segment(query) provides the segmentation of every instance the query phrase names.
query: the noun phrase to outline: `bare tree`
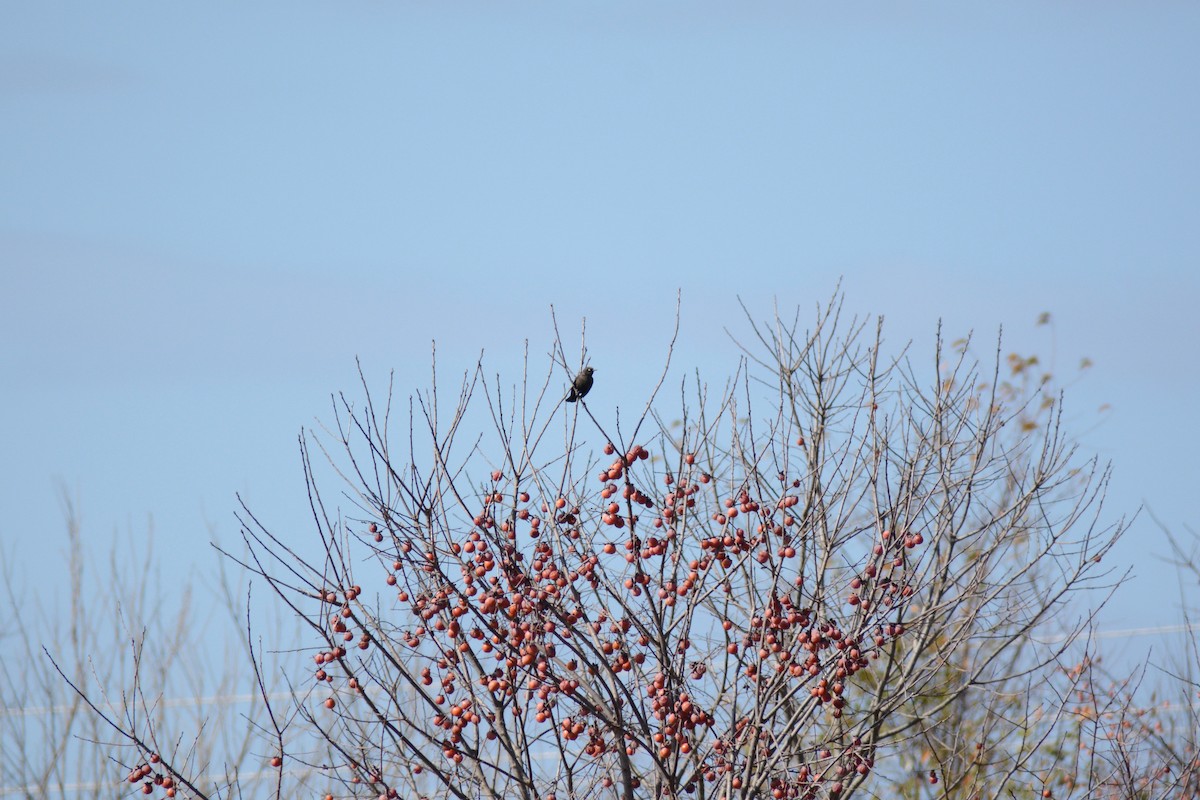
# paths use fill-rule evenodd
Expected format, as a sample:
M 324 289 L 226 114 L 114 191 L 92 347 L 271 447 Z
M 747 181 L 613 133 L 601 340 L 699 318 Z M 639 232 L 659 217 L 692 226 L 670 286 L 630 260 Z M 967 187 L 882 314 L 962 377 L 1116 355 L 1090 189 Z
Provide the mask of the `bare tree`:
M 115 543 L 107 562 L 87 544 L 75 499 L 62 491 L 67 609 L 60 614 L 45 600 L 45 577 L 27 579 L 16 571 L 15 561 L 3 552 L 5 602 L 9 609 L 1 638 L 13 668 L 4 670 L 0 685 L 0 797 L 51 798 L 110 798 L 119 779 L 140 790 L 147 785 L 175 796 L 173 770 L 186 774 L 208 793 L 222 786 L 247 785 L 262 762 L 251 749 L 259 740 L 256 729 L 245 721 L 260 698 L 244 687 L 238 664 L 246 659 L 245 642 L 204 635 L 211 614 L 242 614 L 239 585 L 246 577 L 222 573 L 215 586 L 208 588 L 202 608 L 194 600 L 192 577 L 182 580 L 155 554 L 153 525 L 140 536 L 129 534 Z M 170 598 L 156 593 L 160 578 L 171 581 Z

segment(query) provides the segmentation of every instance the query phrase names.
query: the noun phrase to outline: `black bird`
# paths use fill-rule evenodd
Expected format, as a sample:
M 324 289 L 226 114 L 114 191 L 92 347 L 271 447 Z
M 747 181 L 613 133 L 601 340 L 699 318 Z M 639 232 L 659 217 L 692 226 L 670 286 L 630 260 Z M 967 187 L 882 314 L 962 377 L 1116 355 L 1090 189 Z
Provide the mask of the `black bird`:
M 593 383 L 593 375 L 594 369 L 589 366 L 578 373 L 574 379 L 573 384 L 566 398 L 566 402 L 573 402 L 584 397 L 591 390 Z

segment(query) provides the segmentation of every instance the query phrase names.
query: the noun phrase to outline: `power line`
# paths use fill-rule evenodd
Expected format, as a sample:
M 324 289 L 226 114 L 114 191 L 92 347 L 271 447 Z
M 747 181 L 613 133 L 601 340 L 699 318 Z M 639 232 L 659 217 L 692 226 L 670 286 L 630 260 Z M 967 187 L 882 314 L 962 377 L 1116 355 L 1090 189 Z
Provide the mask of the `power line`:
M 155 705 L 168 708 L 192 706 L 226 706 L 252 702 L 262 698 L 261 694 L 224 694 L 218 695 L 166 698 L 158 701 Z M 1099 631 L 1091 634 L 1091 639 L 1113 639 L 1179 633 L 1200 632 L 1200 623 L 1183 623 L 1179 624 Z M 0 708 L 0 718 L 44 716 L 69 712 L 78 706 L 68 704 L 23 708 Z M 267 695 L 269 701 L 297 699 L 303 696 L 308 692 L 274 692 Z M 1071 638 L 1088 638 L 1085 634 L 1039 637 L 1038 641 L 1045 644 L 1061 643 Z M 114 703 L 96 705 L 101 709 L 107 711 L 121 710 L 122 706 Z
M 156 701 L 155 706 L 169 708 L 191 706 L 199 707 L 206 706 L 226 706 L 251 702 L 262 698 L 261 694 L 242 694 L 230 695 L 221 695 L 163 698 Z M 42 716 L 67 713 L 78 708 L 76 704 L 61 704 L 52 706 L 40 706 L 28 708 L 8 708 L 0 709 L 0 718 Z M 299 697 L 301 693 L 287 692 L 277 692 L 267 694 L 268 700 L 280 700 Z M 104 711 L 120 711 L 124 706 L 114 703 L 96 704 L 96 707 Z
M 124 781 L 112 781 L 78 782 L 61 784 L 56 791 L 43 785 L 31 784 L 24 786 L 0 786 L 0 797 L 12 795 L 43 796 L 45 792 L 52 791 L 59 796 L 68 796 L 74 793 L 94 793 L 104 790 L 111 790 L 116 785 L 129 785 Z M 278 769 L 266 769 L 253 772 L 237 772 L 237 781 L 249 784 L 264 778 L 271 778 L 278 774 Z M 198 777 L 195 782 L 215 784 L 222 783 L 230 776 L 224 773 L 214 773 Z M 298 773 L 292 772 L 288 773 L 310 776 L 319 770 L 307 769 Z
M 1179 624 L 1099 631 L 1094 632 L 1089 635 L 1085 632 L 1044 637 L 1038 637 L 1037 641 L 1048 644 L 1059 643 L 1072 639 L 1112 639 L 1175 633 L 1182 633 L 1200 631 L 1200 623 L 1183 623 Z

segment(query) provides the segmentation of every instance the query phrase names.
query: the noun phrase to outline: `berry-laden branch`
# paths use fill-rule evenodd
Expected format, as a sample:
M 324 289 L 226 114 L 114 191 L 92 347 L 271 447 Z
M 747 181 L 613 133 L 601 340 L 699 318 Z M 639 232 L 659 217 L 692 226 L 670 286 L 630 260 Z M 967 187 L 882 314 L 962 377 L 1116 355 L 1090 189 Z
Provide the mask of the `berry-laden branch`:
M 321 769 L 331 785 L 356 796 L 451 798 L 689 798 L 811 800 L 883 793 L 919 774 L 924 787 L 996 795 L 1042 788 L 1063 769 L 1046 744 L 1060 741 L 1067 693 L 1079 680 L 1062 671 L 1076 628 L 1060 623 L 1062 609 L 1108 578 L 1099 561 L 1126 527 L 1099 514 L 1108 472 L 1079 459 L 1058 418 L 1032 429 L 1019 423 L 1041 397 L 997 394 L 965 351 L 947 354 L 937 339 L 932 369 L 885 352 L 882 326 L 849 319 L 838 298 L 818 311 L 812 331 L 779 317 L 750 325 L 756 340 L 721 394 L 695 382 L 674 409 L 654 398 L 631 427 L 639 441 L 623 442 L 611 384 L 577 378 L 563 395 L 552 376 L 537 385 L 526 375 L 509 400 L 477 370 L 464 377 L 451 408 L 440 406 L 438 384 L 415 396 L 402 436 L 391 434 L 392 393 L 377 405 L 364 378 L 361 408 L 342 398 L 330 445 L 316 440 L 342 482 L 348 508 L 332 509 L 305 435 L 301 446 L 318 551 L 285 544 L 250 513 L 243 516 L 248 566 L 310 629 L 313 641 L 278 644 L 308 650 L 288 674 L 315 687 L 281 718 L 308 720 L 307 733 L 289 727 L 288 751 Z M 556 341 L 547 376 L 565 369 L 564 347 Z M 543 433 L 559 423 L 565 434 L 560 445 Z M 1040 634 L 1053 630 L 1057 644 L 1038 644 Z M 282 749 L 282 724 L 269 726 Z

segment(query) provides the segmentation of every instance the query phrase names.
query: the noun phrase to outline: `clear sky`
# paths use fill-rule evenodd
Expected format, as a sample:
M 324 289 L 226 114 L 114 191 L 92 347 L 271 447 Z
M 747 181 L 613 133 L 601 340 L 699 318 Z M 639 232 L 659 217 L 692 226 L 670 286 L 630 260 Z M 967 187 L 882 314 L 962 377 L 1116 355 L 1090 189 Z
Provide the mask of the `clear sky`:
M 316 419 L 328 420 L 331 392 L 356 393 L 355 356 L 377 384 L 394 368 L 402 395 L 428 382 L 431 339 L 447 374 L 472 368 L 479 351 L 512 381 L 526 338 L 541 357 L 551 337 L 550 305 L 572 336 L 586 315 L 598 393 L 619 391 L 636 406 L 660 365 L 678 288 L 683 295 L 679 365 L 721 380 L 737 361 L 723 328 L 746 331 L 736 297 L 761 314 L 827 299 L 841 275 L 850 308 L 887 317 L 891 340 L 928 348 L 937 322 L 990 339 L 1004 323 L 1011 348 L 1051 358 L 1066 373 L 1085 355 L 1096 365 L 1067 397 L 1086 451 L 1114 460 L 1113 513 L 1147 503 L 1176 530 L 1195 523 L 1200 432 L 1193 405 L 1200 390 L 1200 5 L 1193 3 L 442 3 L 74 4 L 10 3 L 0 37 L 0 542 L 24 576 L 62 575 L 60 481 L 79 499 L 86 535 L 103 553 L 113 533 L 143 532 L 153 517 L 155 542 L 172 567 L 148 579 L 167 592 L 184 576 L 213 569 L 209 538 L 234 539 L 235 491 L 267 520 L 307 536 L 295 435 Z M 1174 623 L 1179 599 L 1158 530 L 1143 517 L 1119 553 L 1138 574 L 1104 622 L 1109 629 Z M 1055 315 L 1054 337 L 1033 325 L 1042 310 Z M 1090 425 L 1101 403 L 1112 404 L 1099 427 Z

